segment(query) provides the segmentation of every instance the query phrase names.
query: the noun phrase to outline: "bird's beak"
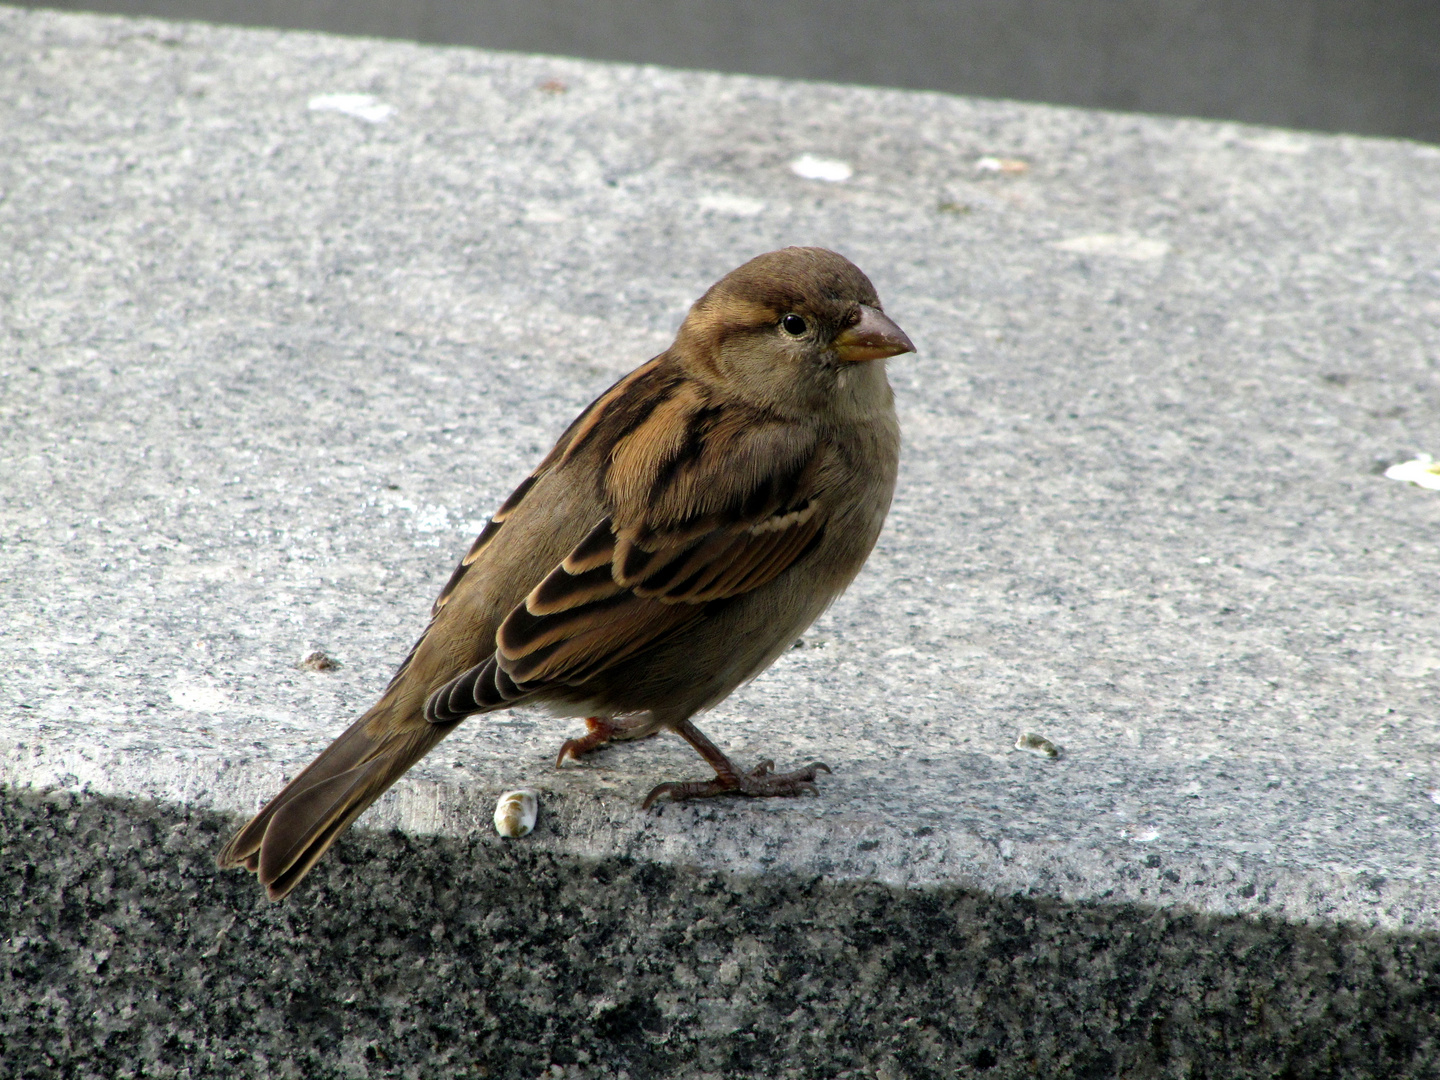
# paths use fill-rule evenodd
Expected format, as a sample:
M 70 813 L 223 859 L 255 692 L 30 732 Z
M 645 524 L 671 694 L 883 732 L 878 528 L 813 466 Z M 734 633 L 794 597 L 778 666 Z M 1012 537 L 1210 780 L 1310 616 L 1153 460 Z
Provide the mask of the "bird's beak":
M 834 339 L 833 346 L 841 362 L 855 363 L 884 358 L 915 351 L 913 343 L 898 326 L 878 309 L 860 304 L 861 318 L 857 323 L 845 330 Z

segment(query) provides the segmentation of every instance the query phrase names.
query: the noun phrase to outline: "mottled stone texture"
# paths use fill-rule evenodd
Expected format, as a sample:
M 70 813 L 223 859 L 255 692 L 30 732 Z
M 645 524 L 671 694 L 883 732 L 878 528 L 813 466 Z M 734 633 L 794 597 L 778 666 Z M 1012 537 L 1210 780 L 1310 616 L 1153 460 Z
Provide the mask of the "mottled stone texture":
M 1440 494 L 1385 479 L 1387 465 L 1440 449 L 1440 147 L 1021 104 L 298 34 L 0 9 L 0 791 L 6 790 L 0 1076 L 537 1076 L 554 1064 L 598 1076 L 1410 1076 L 1432 1070 L 1440 896 Z M 703 777 L 704 765 L 678 738 L 645 739 L 556 771 L 555 750 L 581 726 L 524 709 L 463 725 L 388 793 L 285 906 L 267 907 L 252 880 L 210 868 L 224 831 L 281 787 L 380 693 L 472 537 L 584 404 L 668 342 L 692 299 L 741 260 L 790 242 L 833 246 L 863 267 L 920 351 L 889 365 L 905 440 L 895 503 L 877 549 L 852 587 L 770 670 L 703 719 L 704 731 L 741 761 L 827 762 L 818 797 L 638 807 L 656 782 Z M 490 832 L 496 794 L 522 786 L 540 793 L 540 826 L 508 848 Z M 1026 730 L 1062 748 L 1053 760 L 1013 749 Z M 794 165 L 805 154 L 842 163 L 831 184 Z
M 1440 1075 L 1440 943 L 1434 934 L 1363 932 L 1091 902 L 1072 904 L 943 888 L 909 890 L 782 877 L 746 878 L 633 860 L 567 858 L 491 837 L 466 841 L 355 831 L 289 902 L 267 905 L 244 876 L 213 870 L 212 855 L 231 819 L 140 802 L 9 792 L 0 803 L 0 844 L 31 856 L 0 885 L 7 939 L 0 955 L 0 1030 L 9 1076 L 600 1077 L 736 1076 L 1415 1077 Z

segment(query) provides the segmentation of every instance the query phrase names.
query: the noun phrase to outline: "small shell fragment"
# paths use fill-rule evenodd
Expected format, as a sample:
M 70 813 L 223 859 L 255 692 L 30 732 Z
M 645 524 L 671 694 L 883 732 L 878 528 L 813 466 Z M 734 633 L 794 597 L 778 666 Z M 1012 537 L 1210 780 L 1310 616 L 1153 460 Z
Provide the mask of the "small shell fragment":
M 1088 255 L 1111 256 L 1138 262 L 1149 262 L 1161 259 L 1170 251 L 1170 245 L 1167 241 L 1125 233 L 1098 233 L 1078 236 L 1052 242 L 1051 246 L 1058 250 L 1075 254 Z
M 847 162 L 836 159 L 823 158 L 805 153 L 790 163 L 790 171 L 802 178 L 834 183 L 847 182 L 853 175 L 855 169 Z
M 1435 461 L 1429 454 L 1422 453 L 1412 460 L 1393 465 L 1385 471 L 1384 477 L 1414 484 L 1420 487 L 1440 491 L 1440 462 Z
M 1029 170 L 1029 163 L 1021 159 L 1005 158 L 994 156 L 983 156 L 976 161 L 975 167 L 977 171 L 999 173 L 1013 175 L 1023 174 Z
M 1026 751 L 1044 757 L 1053 759 L 1059 757 L 1060 751 L 1056 745 L 1042 736 L 1031 732 L 1023 732 L 1018 738 L 1015 744 L 1015 749 Z
M 493 820 L 496 832 L 502 837 L 515 838 L 526 836 L 533 830 L 537 819 L 538 805 L 536 793 L 528 788 L 506 792 L 498 798 Z
M 368 123 L 375 124 L 383 122 L 395 113 L 394 107 L 382 101 L 373 95 L 362 93 L 332 93 L 313 96 L 309 99 L 308 110 L 314 112 L 337 112 L 357 118 Z

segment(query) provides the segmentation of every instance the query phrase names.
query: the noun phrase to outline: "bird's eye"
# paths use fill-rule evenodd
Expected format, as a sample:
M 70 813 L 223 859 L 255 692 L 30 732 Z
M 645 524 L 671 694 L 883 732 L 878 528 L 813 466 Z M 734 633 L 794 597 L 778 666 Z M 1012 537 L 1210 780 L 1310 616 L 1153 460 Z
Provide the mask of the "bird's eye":
M 803 335 L 808 328 L 804 318 L 796 314 L 791 313 L 784 316 L 781 321 L 781 326 L 786 333 L 797 337 Z

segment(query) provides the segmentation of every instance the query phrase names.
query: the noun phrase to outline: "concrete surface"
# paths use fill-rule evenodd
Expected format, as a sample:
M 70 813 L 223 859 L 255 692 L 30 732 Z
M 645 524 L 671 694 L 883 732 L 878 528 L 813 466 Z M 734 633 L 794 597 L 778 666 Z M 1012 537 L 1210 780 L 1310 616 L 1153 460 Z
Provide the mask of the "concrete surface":
M 588 0 L 188 0 L 48 0 L 32 6 L 401 38 L 427 42 L 917 89 L 1440 141 L 1440 5 L 1428 0 L 609 0 L 601 7 Z
M 439 1060 L 511 1076 L 554 1067 L 601 1075 L 957 1075 L 1437 1075 L 1440 773 L 1440 494 L 1383 478 L 1385 466 L 1440 444 L 1440 150 L 1414 144 L 419 46 L 0 9 L 0 454 L 0 778 L 5 784 L 4 968 L 6 1060 L 42 1075 L 270 1075 L 306 1047 L 305 1075 L 426 1075 Z M 745 257 L 787 243 L 826 243 L 857 260 L 920 352 L 892 365 L 906 441 L 897 503 L 871 564 L 797 649 L 701 724 L 739 758 L 830 762 L 818 799 L 637 808 L 651 784 L 704 773 L 678 739 L 617 748 L 558 773 L 549 762 L 575 724 L 525 713 L 467 724 L 370 813 L 359 829 L 285 905 L 265 907 L 251 881 L 208 869 L 221 837 L 378 694 L 477 526 L 591 396 L 666 343 L 691 298 Z M 538 831 L 504 846 L 488 830 L 495 795 L 521 785 L 541 792 Z M 790 167 L 804 153 L 849 164 L 847 182 L 804 180 Z M 1023 730 L 1061 746 L 1054 761 L 1011 749 Z M 326 673 L 296 666 L 318 648 L 342 665 Z

